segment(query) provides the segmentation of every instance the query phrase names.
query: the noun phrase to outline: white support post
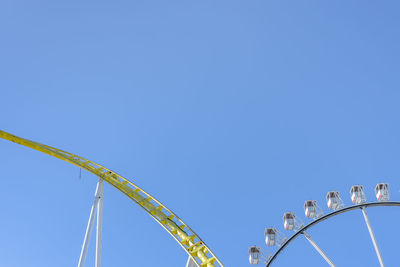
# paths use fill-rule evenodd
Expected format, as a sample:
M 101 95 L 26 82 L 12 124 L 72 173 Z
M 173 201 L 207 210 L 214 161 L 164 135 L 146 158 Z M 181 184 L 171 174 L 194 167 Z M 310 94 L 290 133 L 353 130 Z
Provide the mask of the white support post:
M 98 189 L 99 189 L 98 199 L 97 206 L 97 219 L 96 240 L 96 256 L 95 267 L 101 267 L 101 259 L 102 239 L 102 220 L 103 200 L 103 194 L 104 182 L 101 178 L 98 183 L 99 185 Z
M 377 255 L 378 259 L 380 263 L 380 266 L 383 267 L 385 266 L 379 249 L 377 243 L 375 236 L 370 223 L 369 218 L 366 212 L 365 207 L 362 207 L 361 209 L 363 213 L 364 218 L 369 232 L 371 238 Z
M 306 238 L 311 244 L 325 260 L 331 267 L 335 267 L 334 263 L 332 261 L 322 250 L 310 236 L 307 232 L 304 231 L 303 233 Z
M 78 265 L 78 267 L 84 267 L 85 262 L 88 248 L 92 231 L 96 214 L 96 209 L 100 209 L 98 207 L 99 198 L 100 199 L 102 199 L 103 191 L 103 180 L 102 182 L 101 178 L 97 184 L 94 201 L 92 206 L 86 231 L 83 243 L 79 260 Z M 101 198 L 99 196 L 101 191 Z M 98 222 L 98 227 L 99 225 L 99 220 Z M 102 211 L 102 207 L 101 205 L 101 209 Z M 100 221 L 100 225 L 101 227 L 101 223 Z
M 198 264 L 197 263 L 193 261 L 193 260 L 189 255 L 188 260 L 186 266 L 187 267 L 198 267 Z

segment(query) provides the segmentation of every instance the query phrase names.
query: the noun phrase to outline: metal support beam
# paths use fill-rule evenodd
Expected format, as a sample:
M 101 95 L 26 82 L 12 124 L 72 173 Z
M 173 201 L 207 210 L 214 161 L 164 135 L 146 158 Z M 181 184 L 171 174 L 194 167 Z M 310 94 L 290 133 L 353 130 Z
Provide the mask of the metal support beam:
M 383 267 L 385 266 L 382 258 L 381 253 L 377 244 L 377 242 L 373 231 L 370 223 L 369 218 L 367 214 L 364 206 L 361 208 L 366 224 L 372 241 L 381 267 Z
M 102 201 L 101 202 L 101 208 L 98 203 L 99 203 L 100 198 L 102 200 L 103 194 L 103 188 L 104 184 L 102 179 L 101 178 L 97 184 L 94 201 L 92 206 L 86 231 L 82 247 L 78 264 L 78 267 L 84 267 L 85 262 L 88 248 L 92 231 L 93 230 L 94 222 L 96 214 L 96 209 L 102 212 Z M 99 236 L 99 232 L 100 234 L 100 243 L 101 241 L 101 231 L 99 231 L 99 220 L 98 218 L 97 225 L 97 239 Z M 97 263 L 97 252 L 99 251 L 96 251 L 96 265 Z M 97 246 L 97 250 L 100 246 L 100 252 L 101 250 L 101 245 Z M 100 218 L 100 228 L 102 223 Z M 99 241 L 99 239 L 96 240 Z
M 307 232 L 304 231 L 303 233 L 306 238 L 317 251 L 325 260 L 331 267 L 335 267 L 334 263 L 332 261 L 322 250 L 310 236 Z
M 97 211 L 97 218 L 96 239 L 96 254 L 95 267 L 101 267 L 101 260 L 102 240 L 102 221 L 103 201 L 103 194 L 104 182 L 101 178 L 98 183 L 99 187 L 98 186 L 99 193 L 98 191 Z
M 198 264 L 197 263 L 193 261 L 193 260 L 189 255 L 188 260 L 186 266 L 187 267 L 198 267 Z

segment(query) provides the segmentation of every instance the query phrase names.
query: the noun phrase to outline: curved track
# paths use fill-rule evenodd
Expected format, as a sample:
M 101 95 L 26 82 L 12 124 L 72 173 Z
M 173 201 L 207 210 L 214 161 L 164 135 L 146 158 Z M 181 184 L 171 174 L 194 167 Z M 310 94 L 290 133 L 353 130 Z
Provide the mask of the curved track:
M 400 202 L 394 201 L 389 201 L 387 202 L 373 202 L 361 204 L 343 208 L 330 213 L 315 220 L 306 225 L 301 228 L 287 240 L 286 240 L 272 256 L 269 260 L 266 266 L 267 267 L 271 265 L 278 255 L 282 252 L 285 247 L 289 245 L 292 241 L 306 230 L 319 223 L 339 214 L 350 211 L 363 208 L 380 206 L 400 206 Z
M 92 173 L 107 182 L 128 197 L 143 209 L 159 223 L 179 244 L 200 267 L 209 267 L 224 266 L 209 248 L 192 229 L 188 226 L 175 214 L 160 202 L 139 187 L 120 175 L 100 165 L 78 156 L 59 149 L 36 142 L 21 138 L 0 130 L 0 138 L 2 138 L 42 152 L 77 166 Z

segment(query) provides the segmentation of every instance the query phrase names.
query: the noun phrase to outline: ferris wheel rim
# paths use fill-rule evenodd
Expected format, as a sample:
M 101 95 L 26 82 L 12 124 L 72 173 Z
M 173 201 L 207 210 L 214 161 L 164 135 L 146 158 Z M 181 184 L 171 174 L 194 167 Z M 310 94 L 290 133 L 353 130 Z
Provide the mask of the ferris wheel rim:
M 309 223 L 302 227 L 295 233 L 284 242 L 278 249 L 269 259 L 266 265 L 268 267 L 272 264 L 280 253 L 292 242 L 300 235 L 303 234 L 308 229 L 326 220 L 341 214 L 347 212 L 359 209 L 373 207 L 382 207 L 386 206 L 399 207 L 400 205 L 400 201 L 377 201 L 373 202 L 369 202 L 342 208 L 329 213 Z

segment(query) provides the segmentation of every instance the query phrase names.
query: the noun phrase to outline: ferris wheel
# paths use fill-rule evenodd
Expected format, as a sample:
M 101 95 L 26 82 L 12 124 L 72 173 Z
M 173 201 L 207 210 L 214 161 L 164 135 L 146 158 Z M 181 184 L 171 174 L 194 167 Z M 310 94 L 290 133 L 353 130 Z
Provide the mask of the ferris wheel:
M 266 267 L 270 266 L 288 245 L 301 235 L 305 237 L 314 248 L 331 267 L 335 267 L 334 262 L 311 237 L 307 230 L 316 225 L 332 217 L 354 210 L 361 210 L 373 245 L 376 253 L 377 258 L 381 267 L 385 266 L 378 244 L 367 213 L 366 208 L 388 206 L 395 206 L 400 207 L 400 202 L 396 201 L 390 201 L 390 195 L 388 183 L 378 183 L 375 188 L 375 194 L 377 201 L 367 203 L 363 185 L 353 185 L 350 190 L 350 195 L 353 206 L 345 207 L 344 203 L 340 196 L 339 192 L 335 191 L 328 192 L 326 196 L 326 203 L 331 212 L 325 215 L 322 209 L 315 200 L 307 200 L 304 204 L 304 212 L 306 217 L 312 219 L 311 223 L 306 224 L 293 212 L 286 212 L 283 216 L 283 225 L 285 230 L 294 232 L 288 239 L 283 233 L 272 227 L 266 228 L 264 234 L 265 238 L 265 242 L 268 247 L 277 247 L 276 251 L 272 253 L 265 252 L 261 247 L 253 246 L 249 248 L 249 262 L 253 265 L 264 263 Z
M 18 144 L 31 148 L 67 162 L 92 173 L 99 178 L 96 189 L 95 196 L 91 210 L 77 267 L 84 266 L 90 238 L 94 226 L 95 218 L 97 216 L 96 233 L 96 250 L 95 267 L 101 267 L 102 216 L 103 204 L 103 193 L 104 181 L 118 190 L 147 212 L 152 218 L 158 222 L 161 227 L 167 231 L 186 252 L 189 256 L 185 267 L 222 267 L 224 266 L 212 251 L 198 235 L 174 213 L 159 201 L 141 188 L 127 179 L 107 168 L 86 159 L 59 149 L 36 142 L 22 138 L 0 130 L 0 137 Z

